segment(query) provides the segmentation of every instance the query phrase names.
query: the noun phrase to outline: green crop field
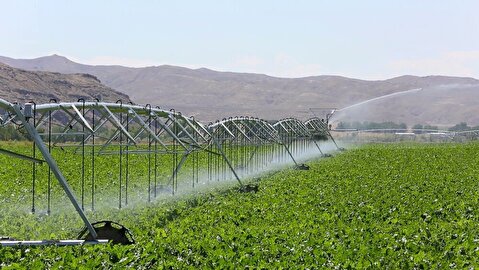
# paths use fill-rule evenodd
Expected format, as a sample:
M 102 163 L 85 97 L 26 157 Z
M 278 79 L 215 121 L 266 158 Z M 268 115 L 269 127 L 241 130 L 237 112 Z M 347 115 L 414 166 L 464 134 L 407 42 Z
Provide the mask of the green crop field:
M 135 236 L 136 244 L 128 246 L 110 245 L 64 247 L 42 247 L 0 248 L 0 267 L 5 268 L 85 268 L 121 268 L 130 267 L 134 269 L 169 268 L 267 268 L 380 268 L 400 269 L 423 268 L 476 268 L 479 264 L 479 154 L 479 143 L 453 144 L 375 144 L 352 149 L 329 158 L 307 162 L 311 168 L 307 171 L 286 169 L 251 180 L 259 183 L 259 192 L 241 193 L 233 184 L 198 194 L 164 198 L 150 204 L 139 203 L 120 210 L 106 208 L 87 214 L 94 219 L 111 219 L 128 227 Z M 29 178 L 21 176 L 30 173 L 31 164 L 0 156 L 2 162 L 0 194 L 0 234 L 34 239 L 73 238 L 82 224 L 65 200 L 63 208 L 56 204 L 50 217 L 41 213 L 29 214 L 30 194 Z M 99 182 L 111 182 L 111 176 L 98 177 Z M 28 146 L 10 145 L 22 149 Z

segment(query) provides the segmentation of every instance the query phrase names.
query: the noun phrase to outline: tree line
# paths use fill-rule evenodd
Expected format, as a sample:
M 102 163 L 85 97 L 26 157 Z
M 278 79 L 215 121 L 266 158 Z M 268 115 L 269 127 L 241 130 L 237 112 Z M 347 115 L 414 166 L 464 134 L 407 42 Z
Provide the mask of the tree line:
M 407 130 L 408 126 L 404 123 L 396 123 L 391 121 L 383 122 L 372 122 L 366 121 L 362 122 L 356 121 L 354 122 L 339 122 L 336 128 L 339 129 L 346 129 L 369 130 L 379 129 L 402 130 Z M 449 131 L 462 131 L 479 130 L 479 126 L 469 126 L 466 122 L 462 122 L 448 128 L 443 128 Z M 411 129 L 416 131 L 425 130 L 429 131 L 440 130 L 439 126 L 433 125 L 414 124 Z

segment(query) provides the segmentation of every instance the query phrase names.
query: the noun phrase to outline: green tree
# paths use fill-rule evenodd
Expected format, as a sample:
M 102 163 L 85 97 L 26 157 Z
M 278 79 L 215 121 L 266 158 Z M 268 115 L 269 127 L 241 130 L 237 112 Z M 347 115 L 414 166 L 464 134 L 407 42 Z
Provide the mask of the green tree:
M 454 126 L 448 129 L 451 131 L 466 131 L 471 129 L 467 124 L 466 122 L 462 122 L 458 124 L 457 124 Z
M 419 130 L 424 129 L 424 126 L 420 124 L 416 124 L 411 128 L 415 130 Z

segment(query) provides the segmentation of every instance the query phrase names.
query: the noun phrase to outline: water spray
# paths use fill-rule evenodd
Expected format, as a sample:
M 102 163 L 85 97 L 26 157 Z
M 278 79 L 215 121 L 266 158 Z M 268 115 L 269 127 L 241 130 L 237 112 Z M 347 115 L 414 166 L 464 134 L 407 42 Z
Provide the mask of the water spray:
M 33 157 L 0 148 L 0 153 L 26 160 L 35 164 L 46 163 L 73 207 L 84 223 L 84 228 L 77 239 L 68 240 L 18 241 L 7 239 L 0 240 L 2 246 L 101 244 L 107 243 L 132 244 L 134 240 L 128 229 L 113 221 L 104 220 L 93 222 L 85 215 L 85 210 L 95 211 L 104 204 L 115 205 L 120 209 L 134 205 L 143 198 L 147 204 L 162 196 L 172 196 L 194 190 L 200 190 L 202 186 L 214 185 L 221 182 L 238 184 L 240 192 L 256 192 L 259 186 L 244 182 L 244 178 L 251 178 L 282 167 L 291 165 L 300 170 L 310 169 L 303 162 L 309 158 L 328 155 L 320 141 L 320 137 L 325 137 L 332 142 L 336 149 L 340 149 L 330 132 L 327 123 L 316 117 L 304 122 L 294 118 L 282 119 L 273 124 L 258 118 L 241 116 L 228 118 L 206 125 L 191 117 L 187 117 L 174 110 L 165 110 L 158 107 L 133 105 L 121 102 L 111 103 L 97 101 L 58 102 L 43 104 L 26 103 L 22 106 L 0 99 L 1 127 L 12 125 L 25 131 L 32 143 Z M 74 190 L 56 162 L 53 149 L 61 149 L 65 153 L 79 154 L 82 161 L 76 164 L 81 185 L 80 190 Z M 100 201 L 102 191 L 97 188 L 99 171 L 96 159 L 110 157 L 109 174 L 118 176 L 118 182 L 110 187 L 112 194 L 117 194 L 117 201 L 111 200 L 107 203 Z M 145 156 L 148 163 L 145 180 L 135 178 L 131 172 L 132 155 Z M 36 209 L 37 197 L 35 190 L 39 168 L 32 166 L 32 209 Z M 171 160 L 170 165 L 161 166 L 160 160 Z M 56 211 L 51 205 L 49 198 L 48 211 Z M 41 158 L 35 155 L 35 149 L 40 151 Z M 49 184 L 48 195 L 53 191 Z M 92 181 L 86 181 L 89 173 Z M 326 121 L 334 114 L 332 110 Z M 137 186 L 132 185 L 132 181 L 137 181 Z M 87 189 L 91 192 L 90 197 L 86 193 Z

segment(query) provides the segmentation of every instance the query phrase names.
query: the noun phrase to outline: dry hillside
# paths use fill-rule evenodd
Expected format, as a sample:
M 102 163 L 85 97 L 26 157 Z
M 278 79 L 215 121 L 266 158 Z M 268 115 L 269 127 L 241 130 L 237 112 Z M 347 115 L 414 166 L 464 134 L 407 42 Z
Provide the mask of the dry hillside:
M 410 89 L 419 88 L 429 89 L 426 96 L 421 93 L 417 98 L 413 95 L 378 100 L 368 110 L 358 111 L 347 119 L 367 121 L 388 121 L 405 122 L 410 125 L 417 123 L 440 124 L 467 121 L 471 124 L 479 124 L 479 106 L 471 106 L 471 102 L 477 101 L 479 96 L 478 87 L 470 87 L 479 84 L 478 80 L 471 78 L 436 76 L 419 77 L 415 76 L 403 76 L 386 80 L 371 81 L 335 76 L 320 76 L 300 78 L 279 78 L 266 75 L 215 71 L 204 68 L 192 69 L 167 65 L 141 68 L 132 68 L 120 66 L 97 66 L 78 64 L 62 56 L 54 55 L 35 59 L 14 59 L 0 56 L 0 62 L 4 62 L 16 67 L 31 70 L 40 70 L 67 73 L 88 73 L 94 75 L 107 85 L 130 96 L 134 102 L 155 104 L 165 108 L 174 108 L 188 115 L 195 115 L 204 122 L 233 115 L 253 115 L 269 119 L 276 119 L 287 116 L 308 117 L 304 112 L 310 108 L 325 107 L 334 107 L 341 108 L 376 97 Z M 437 90 L 442 86 L 453 86 L 453 90 L 446 93 Z
M 96 77 L 88 74 L 63 74 L 52 72 L 29 71 L 21 69 L 14 68 L 4 64 L 0 63 L 0 97 L 11 102 L 23 102 L 34 101 L 37 103 L 44 103 L 48 102 L 52 99 L 59 101 L 76 101 L 80 98 L 87 100 L 93 100 L 97 98 L 104 101 L 110 101 L 114 102 L 119 99 L 129 101 L 128 96 L 102 84 Z

